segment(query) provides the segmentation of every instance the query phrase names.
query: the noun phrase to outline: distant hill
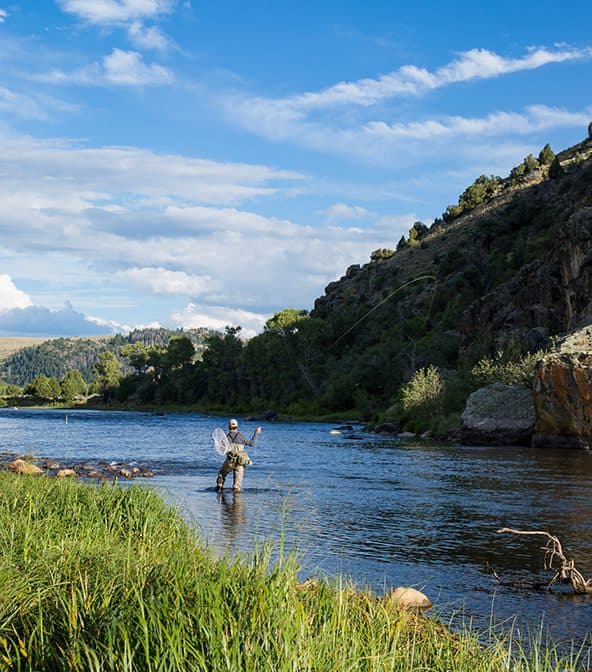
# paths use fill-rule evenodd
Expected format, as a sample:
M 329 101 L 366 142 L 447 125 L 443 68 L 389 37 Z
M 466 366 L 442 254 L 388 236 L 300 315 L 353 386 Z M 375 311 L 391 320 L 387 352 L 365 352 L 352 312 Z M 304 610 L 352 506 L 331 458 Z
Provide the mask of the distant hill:
M 48 340 L 47 338 L 27 337 L 0 337 L 0 363 L 22 348 L 38 345 Z
M 60 379 L 70 370 L 78 369 L 88 383 L 92 378 L 92 369 L 100 352 L 107 350 L 114 352 L 118 357 L 120 348 L 127 343 L 140 342 L 150 346 L 166 346 L 172 336 L 187 336 L 192 342 L 199 358 L 205 347 L 205 338 L 212 333 L 210 329 L 171 330 L 160 328 L 148 328 L 133 331 L 126 335 L 105 336 L 86 338 L 73 337 L 69 338 L 35 339 L 0 339 L 0 348 L 4 340 L 5 357 L 0 356 L 0 380 L 22 386 L 26 385 L 39 375 L 43 375 Z

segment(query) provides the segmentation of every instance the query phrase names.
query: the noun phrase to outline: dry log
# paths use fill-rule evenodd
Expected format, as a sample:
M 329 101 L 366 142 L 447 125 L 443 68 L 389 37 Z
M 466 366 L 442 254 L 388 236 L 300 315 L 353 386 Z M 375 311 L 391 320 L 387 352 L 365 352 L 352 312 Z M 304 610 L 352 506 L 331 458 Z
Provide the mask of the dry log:
M 542 548 L 545 552 L 545 561 L 544 568 L 554 571 L 555 575 L 547 585 L 547 589 L 550 589 L 552 585 L 558 581 L 565 583 L 570 583 L 573 589 L 575 594 L 592 594 L 592 579 L 586 580 L 580 572 L 576 569 L 574 561 L 565 556 L 560 540 L 555 536 L 545 531 L 530 531 L 516 530 L 509 528 L 502 528 L 496 531 L 499 533 L 509 533 L 517 535 L 530 536 L 542 536 L 546 538 L 548 542 Z

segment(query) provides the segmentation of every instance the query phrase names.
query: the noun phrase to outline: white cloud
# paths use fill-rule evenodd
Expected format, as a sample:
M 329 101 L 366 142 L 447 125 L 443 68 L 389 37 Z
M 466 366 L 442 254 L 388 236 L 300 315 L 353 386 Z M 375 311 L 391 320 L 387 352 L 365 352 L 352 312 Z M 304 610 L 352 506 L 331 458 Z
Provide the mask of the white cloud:
M 44 307 L 31 305 L 24 307 L 18 307 L 0 313 L 0 334 L 7 336 L 31 335 L 48 336 L 83 336 L 113 333 L 119 329 L 101 325 L 77 311 L 68 301 L 62 309 L 52 310 Z
M 0 313 L 17 308 L 18 310 L 32 305 L 32 303 L 29 296 L 17 288 L 8 274 L 0 274 Z
M 106 147 L 90 148 L 66 141 L 50 140 L 37 140 L 21 136 L 4 136 L 0 135 L 0 172 L 4 175 L 0 187 L 17 212 L 24 206 L 39 213 L 55 209 L 78 213 L 94 207 L 104 209 L 120 206 L 119 212 L 150 206 L 155 209 L 174 204 L 203 203 L 229 205 L 279 193 L 284 189 L 283 185 L 301 181 L 303 176 L 297 173 L 255 164 L 219 162 L 176 154 L 161 154 L 135 147 Z M 0 202 L 0 211 L 10 209 Z
M 375 79 L 368 78 L 350 82 L 341 82 L 318 92 L 311 92 L 289 98 L 281 99 L 272 102 L 297 110 L 308 110 L 337 105 L 356 105 L 369 106 L 390 98 L 410 95 L 416 96 L 433 89 L 456 83 L 479 79 L 491 78 L 523 70 L 532 70 L 548 64 L 583 59 L 592 55 L 592 48 L 578 49 L 563 48 L 553 51 L 543 48 L 529 51 L 523 58 L 507 58 L 485 49 L 474 49 L 460 54 L 458 58 L 433 72 L 414 65 L 406 65 L 392 72 Z
M 4 22 L 5 21 L 8 14 L 6 10 L 0 8 L 0 24 Z
M 422 122 L 396 123 L 390 125 L 384 122 L 373 122 L 366 125 L 363 131 L 368 136 L 378 137 L 382 140 L 402 140 L 409 139 L 427 141 L 454 136 L 460 136 L 516 134 L 520 135 L 529 134 L 552 128 L 563 127 L 584 127 L 592 112 L 592 107 L 580 112 L 571 112 L 542 105 L 527 107 L 524 113 L 495 112 L 481 118 L 471 118 L 459 116 L 446 117 L 439 120 L 427 120 Z
M 176 326 L 186 329 L 204 327 L 222 331 L 226 326 L 241 327 L 241 335 L 249 338 L 261 332 L 266 322 L 272 315 L 260 314 L 239 309 L 219 306 L 201 306 L 191 303 L 182 310 L 171 315 L 172 320 Z
M 341 203 L 333 205 L 324 211 L 326 219 L 330 221 L 341 220 L 356 220 L 374 216 L 371 212 L 365 208 L 358 206 L 353 206 Z
M 577 49 L 564 46 L 553 49 L 539 48 L 530 50 L 520 58 L 507 58 L 485 49 L 474 49 L 463 53 L 447 64 L 432 71 L 413 65 L 407 65 L 383 76 L 339 83 L 321 90 L 282 98 L 271 98 L 241 94 L 222 97 L 221 103 L 229 119 L 256 134 L 274 140 L 285 140 L 317 150 L 379 164 L 399 162 L 402 157 L 392 152 L 392 146 L 384 147 L 372 141 L 374 137 L 388 135 L 389 139 L 427 141 L 439 135 L 489 133 L 510 131 L 527 133 L 559 125 L 580 123 L 578 114 L 562 116 L 556 110 L 545 120 L 534 105 L 524 113 L 496 112 L 480 120 L 465 119 L 461 116 L 440 119 L 388 122 L 385 118 L 384 106 L 394 98 L 418 97 L 430 91 L 462 82 L 494 78 L 520 71 L 537 69 L 548 64 L 580 60 L 592 57 L 592 47 Z M 381 119 L 371 117 L 379 103 Z M 340 113 L 332 108 L 343 107 Z
M 133 44 L 139 48 L 144 49 L 152 49 L 163 50 L 170 46 L 170 40 L 160 29 L 154 26 L 147 27 L 139 22 L 133 22 L 128 29 L 128 34 Z
M 115 48 L 100 63 L 96 62 L 77 69 L 69 73 L 55 69 L 36 77 L 39 81 L 58 84 L 79 84 L 89 86 L 102 86 L 106 85 L 125 86 L 154 86 L 171 84 L 174 80 L 174 74 L 167 68 L 156 63 L 149 64 L 145 63 L 141 54 L 135 51 L 127 51 Z
M 0 110 L 19 118 L 41 120 L 45 121 L 50 119 L 56 113 L 71 113 L 79 110 L 78 106 L 72 105 L 51 97 L 37 93 L 31 94 L 23 94 L 7 88 L 0 86 Z
M 73 14 L 87 22 L 95 24 L 110 24 L 123 23 L 145 19 L 154 19 L 163 14 L 170 13 L 176 3 L 172 0 L 58 0 L 59 4 L 63 11 Z
M 142 268 L 134 267 L 121 272 L 122 277 L 131 281 L 136 286 L 153 294 L 175 294 L 189 296 L 197 296 L 204 292 L 212 280 L 210 276 L 199 276 L 180 271 L 173 271 L 159 267 L 146 267 Z

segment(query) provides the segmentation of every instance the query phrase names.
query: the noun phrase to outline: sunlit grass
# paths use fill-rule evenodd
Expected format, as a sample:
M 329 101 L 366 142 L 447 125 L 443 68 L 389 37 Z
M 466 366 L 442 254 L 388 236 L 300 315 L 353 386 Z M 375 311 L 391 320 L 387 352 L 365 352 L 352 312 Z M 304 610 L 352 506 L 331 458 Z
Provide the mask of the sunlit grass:
M 342 580 L 297 582 L 298 563 L 291 555 L 272 562 L 270 549 L 257 548 L 250 559 L 227 560 L 214 557 L 202 547 L 181 518 L 153 492 L 139 487 L 97 486 L 47 479 L 22 478 L 0 473 L 0 670 L 153 670 L 290 672 L 305 671 L 457 671 L 477 672 L 511 670 L 577 670 L 578 654 L 563 660 L 554 650 L 538 646 L 527 653 L 509 640 L 483 647 L 475 636 L 453 634 L 439 623 L 412 613 L 398 610 L 394 605 Z

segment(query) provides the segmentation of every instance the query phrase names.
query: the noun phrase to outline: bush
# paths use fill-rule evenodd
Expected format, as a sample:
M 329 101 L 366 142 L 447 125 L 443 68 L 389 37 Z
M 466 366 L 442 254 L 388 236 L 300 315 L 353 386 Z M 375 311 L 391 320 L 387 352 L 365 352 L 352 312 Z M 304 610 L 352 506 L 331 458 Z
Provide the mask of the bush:
M 371 261 L 374 262 L 391 258 L 394 254 L 394 251 L 388 248 L 381 248 L 372 252 L 370 258 Z
M 544 357 L 547 351 L 540 350 L 533 353 L 529 353 L 516 359 L 510 359 L 504 353 L 498 352 L 495 358 L 484 357 L 471 369 L 470 374 L 472 385 L 475 389 L 499 382 L 507 384 L 519 384 L 530 388 L 533 386 L 535 369 L 537 362 Z
M 445 386 L 444 378 L 434 365 L 417 370 L 410 381 L 401 388 L 400 395 L 400 405 L 403 415 L 403 419 L 415 419 L 421 423 L 424 428 L 429 425 L 431 420 L 440 414 Z

